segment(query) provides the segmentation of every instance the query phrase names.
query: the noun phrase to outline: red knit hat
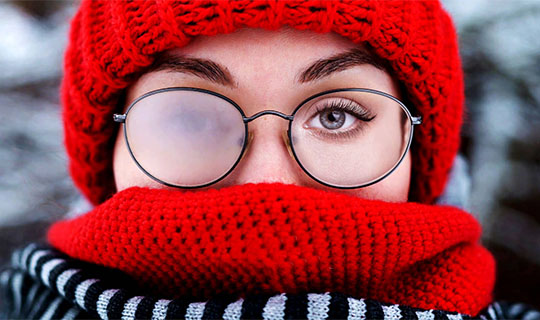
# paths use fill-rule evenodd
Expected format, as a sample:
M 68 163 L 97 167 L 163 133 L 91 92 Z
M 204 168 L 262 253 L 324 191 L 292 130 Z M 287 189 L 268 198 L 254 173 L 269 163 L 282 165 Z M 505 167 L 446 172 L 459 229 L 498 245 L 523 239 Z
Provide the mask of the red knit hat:
M 70 39 L 65 58 L 65 73 L 62 85 L 62 93 L 65 141 L 69 157 L 70 172 L 77 186 L 92 203 L 99 204 L 116 192 L 112 169 L 112 158 L 116 129 L 112 121 L 112 114 L 119 111 L 122 94 L 153 62 L 156 53 L 185 45 L 195 36 L 229 33 L 243 27 L 277 29 L 285 25 L 298 29 L 337 33 L 357 43 L 364 42 L 380 57 L 388 61 L 393 73 L 404 86 L 407 97 L 424 120 L 415 133 L 412 149 L 413 167 L 410 195 L 411 200 L 432 203 L 442 192 L 459 145 L 459 129 L 462 121 L 463 101 L 463 77 L 457 47 L 455 30 L 451 20 L 438 1 L 247 1 L 99 1 L 83 0 L 79 10 L 72 21 Z

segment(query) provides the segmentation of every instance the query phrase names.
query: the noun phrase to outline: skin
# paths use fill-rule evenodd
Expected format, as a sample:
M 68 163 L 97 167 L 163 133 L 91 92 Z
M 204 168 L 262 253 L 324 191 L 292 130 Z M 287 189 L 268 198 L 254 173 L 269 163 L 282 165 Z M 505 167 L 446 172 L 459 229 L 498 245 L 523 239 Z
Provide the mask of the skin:
M 385 92 L 400 98 L 399 86 L 390 74 L 370 64 L 355 66 L 308 83 L 298 83 L 296 76 L 300 70 L 318 60 L 359 47 L 351 41 L 334 33 L 319 34 L 312 32 L 284 28 L 277 31 L 269 31 L 261 29 L 242 29 L 232 34 L 198 37 L 184 47 L 172 50 L 168 53 L 211 60 L 225 67 L 235 80 L 234 87 L 219 84 L 189 73 L 162 70 L 145 73 L 127 90 L 126 107 L 138 97 L 149 91 L 167 87 L 182 86 L 200 87 L 220 93 L 238 102 L 248 117 L 262 110 L 272 109 L 288 114 L 305 98 L 325 90 L 348 87 L 369 88 Z M 253 134 L 253 139 L 245 155 L 232 173 L 222 180 L 206 188 L 218 188 L 249 183 L 277 182 L 298 185 L 353 195 L 361 198 L 397 202 L 407 202 L 411 171 L 410 151 L 396 170 L 382 181 L 367 187 L 347 190 L 328 187 L 318 183 L 305 174 L 288 152 L 282 136 L 289 122 L 276 116 L 264 116 L 249 123 L 249 129 Z M 119 130 L 114 150 L 113 168 L 118 192 L 133 186 L 170 189 L 145 175 L 131 159 L 121 130 Z

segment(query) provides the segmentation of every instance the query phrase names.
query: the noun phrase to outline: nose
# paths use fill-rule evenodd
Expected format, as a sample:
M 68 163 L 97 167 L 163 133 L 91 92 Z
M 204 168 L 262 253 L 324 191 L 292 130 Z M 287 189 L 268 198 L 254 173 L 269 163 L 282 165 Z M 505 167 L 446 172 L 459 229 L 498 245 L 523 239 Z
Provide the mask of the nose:
M 244 153 L 243 157 L 231 175 L 229 179 L 225 179 L 227 184 L 264 183 L 272 183 L 276 182 L 288 184 L 301 184 L 302 177 L 288 147 L 288 139 L 286 133 L 288 123 L 278 116 L 267 114 L 253 121 L 250 121 L 248 126 L 252 137 L 247 149 Z

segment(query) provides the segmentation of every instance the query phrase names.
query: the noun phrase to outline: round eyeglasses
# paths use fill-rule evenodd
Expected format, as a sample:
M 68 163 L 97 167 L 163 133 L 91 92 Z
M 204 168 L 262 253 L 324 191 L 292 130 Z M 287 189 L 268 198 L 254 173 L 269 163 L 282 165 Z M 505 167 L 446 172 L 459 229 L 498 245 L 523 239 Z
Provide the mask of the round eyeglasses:
M 248 123 L 264 115 L 274 115 L 290 121 L 284 139 L 289 152 L 307 175 L 321 184 L 335 188 L 348 189 L 364 187 L 376 183 L 389 175 L 399 166 L 411 146 L 414 125 L 422 124 L 421 117 L 413 117 L 405 105 L 395 97 L 380 91 L 361 88 L 347 88 L 325 91 L 307 98 L 296 107 L 290 116 L 274 110 L 264 110 L 248 118 L 238 104 L 228 97 L 209 90 L 189 87 L 172 87 L 149 92 L 136 99 L 128 108 L 125 114 L 114 114 L 114 121 L 124 124 L 125 141 L 132 158 L 140 169 L 152 179 L 167 186 L 181 188 L 196 188 L 205 187 L 220 181 L 233 171 L 246 151 L 251 137 L 248 130 Z

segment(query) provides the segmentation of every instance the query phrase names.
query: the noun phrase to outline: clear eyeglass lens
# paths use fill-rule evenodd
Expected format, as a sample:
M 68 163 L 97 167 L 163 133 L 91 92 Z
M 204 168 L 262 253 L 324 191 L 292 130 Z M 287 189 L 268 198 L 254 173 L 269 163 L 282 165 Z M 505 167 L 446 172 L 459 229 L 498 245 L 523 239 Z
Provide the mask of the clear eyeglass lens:
M 195 187 L 211 183 L 225 175 L 235 164 L 241 155 L 245 138 L 245 128 L 241 114 L 232 104 L 221 98 L 207 93 L 192 91 L 175 90 L 157 93 L 146 97 L 140 100 L 129 110 L 126 120 L 126 130 L 128 143 L 131 151 L 138 164 L 148 173 L 155 178 L 171 185 L 187 187 Z
M 368 184 L 377 180 L 384 176 L 396 167 L 406 152 L 410 137 L 412 133 L 412 125 L 409 115 L 399 103 L 388 97 L 376 93 L 360 91 L 341 91 L 320 96 L 306 103 L 296 112 L 291 127 L 291 142 L 294 152 L 300 163 L 308 173 L 323 183 L 338 187 L 354 187 Z

